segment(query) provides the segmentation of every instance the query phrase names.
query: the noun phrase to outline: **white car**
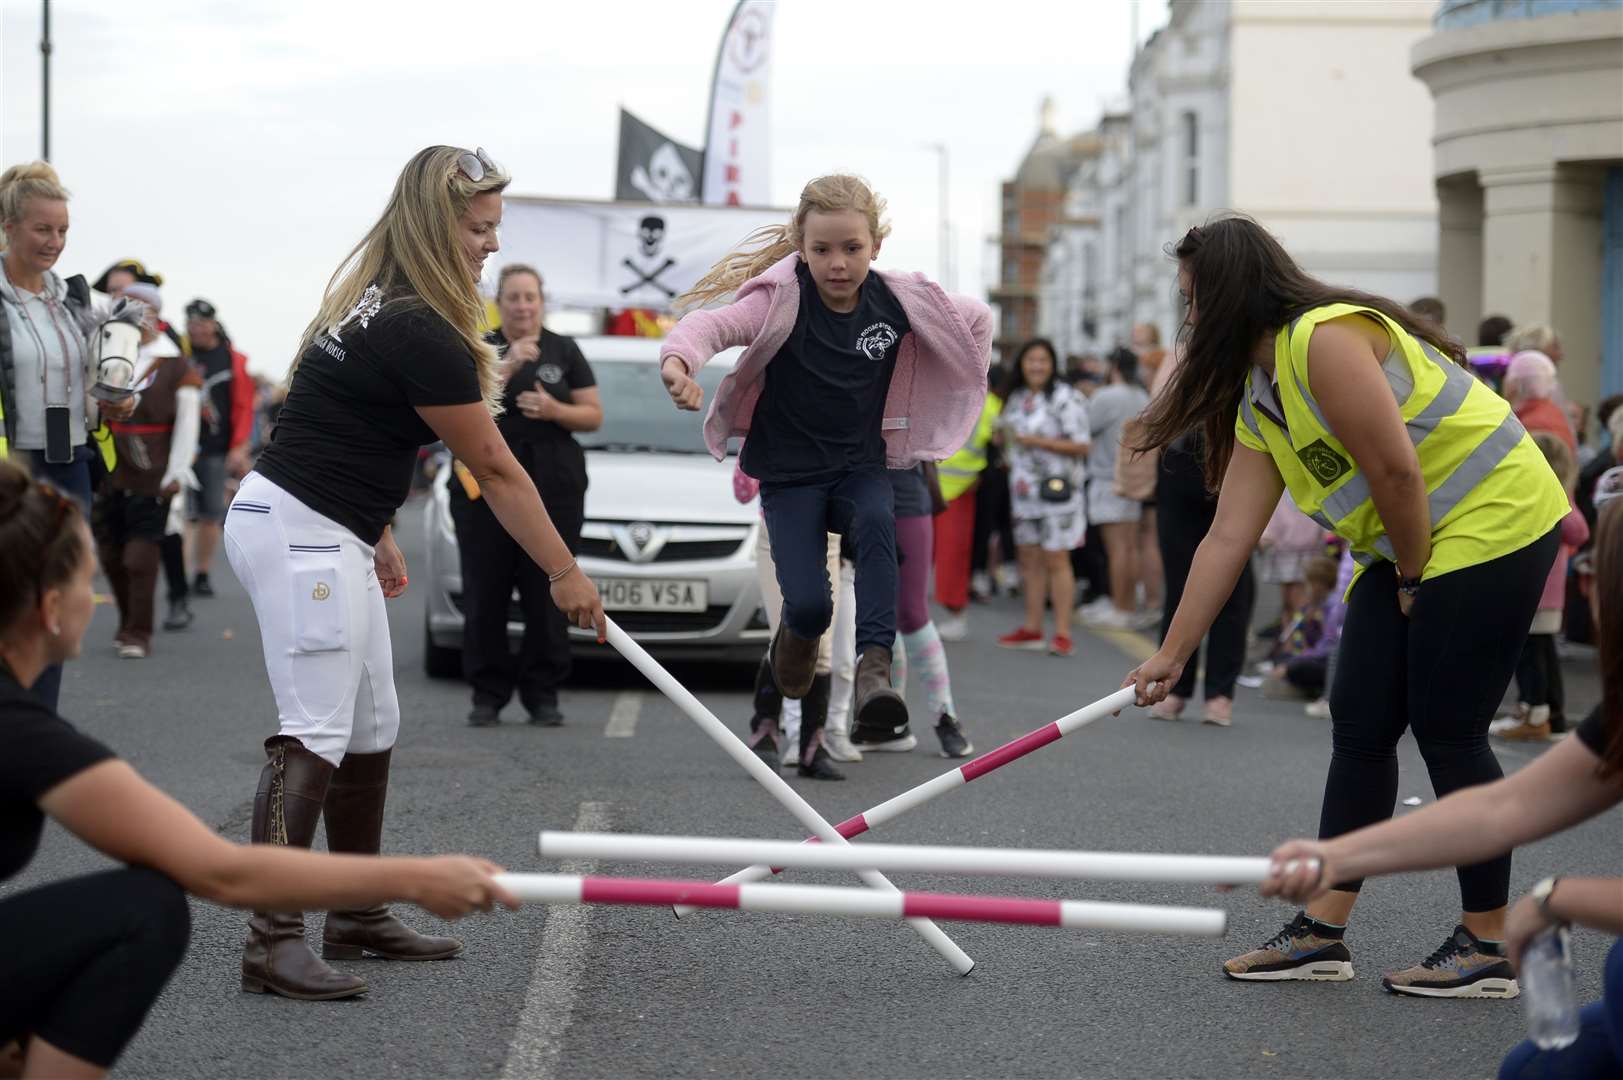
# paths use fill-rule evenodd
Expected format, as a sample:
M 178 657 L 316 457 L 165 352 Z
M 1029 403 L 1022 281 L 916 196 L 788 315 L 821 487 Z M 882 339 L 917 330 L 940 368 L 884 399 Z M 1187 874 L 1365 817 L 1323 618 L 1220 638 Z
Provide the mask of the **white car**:
M 585 450 L 588 481 L 579 563 L 599 588 L 607 614 L 650 652 L 669 658 L 757 662 L 768 642 L 769 630 L 756 577 L 754 552 L 760 521 L 757 504 L 738 504 L 732 490 L 733 455 L 717 463 L 703 446 L 701 414 L 677 411 L 657 374 L 659 341 L 645 338 L 599 337 L 576 339 L 596 376 L 605 418 L 599 431 L 576 435 Z M 449 468 L 440 468 L 432 482 L 424 513 L 429 591 L 425 632 L 425 669 L 432 676 L 461 677 L 461 577 L 455 530 L 448 504 Z M 708 401 L 741 350 L 732 350 L 709 363 L 698 376 Z M 592 633 L 571 628 L 577 656 L 610 656 L 610 646 L 597 644 Z M 523 616 L 515 595 L 508 624 L 509 636 L 516 641 L 523 633 Z

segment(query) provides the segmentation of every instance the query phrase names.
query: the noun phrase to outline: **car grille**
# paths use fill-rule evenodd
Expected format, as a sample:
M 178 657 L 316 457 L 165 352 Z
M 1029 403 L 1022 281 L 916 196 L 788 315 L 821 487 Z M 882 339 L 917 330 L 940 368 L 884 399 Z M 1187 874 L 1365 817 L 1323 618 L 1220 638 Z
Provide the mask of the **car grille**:
M 638 612 L 634 611 L 610 612 L 610 617 L 628 634 L 649 633 L 698 633 L 714 630 L 722 625 L 730 609 L 725 605 L 712 605 L 702 612 Z M 509 605 L 508 622 L 522 625 L 526 622 L 523 608 L 515 601 Z M 459 614 L 464 614 L 461 592 L 451 592 L 448 597 Z
M 676 540 L 668 541 L 651 562 L 658 563 L 707 560 L 731 557 L 743 545 L 744 539 L 725 539 L 720 540 L 686 541 Z M 582 538 L 577 554 L 582 557 L 624 562 L 628 560 L 624 552 L 614 540 L 606 538 Z

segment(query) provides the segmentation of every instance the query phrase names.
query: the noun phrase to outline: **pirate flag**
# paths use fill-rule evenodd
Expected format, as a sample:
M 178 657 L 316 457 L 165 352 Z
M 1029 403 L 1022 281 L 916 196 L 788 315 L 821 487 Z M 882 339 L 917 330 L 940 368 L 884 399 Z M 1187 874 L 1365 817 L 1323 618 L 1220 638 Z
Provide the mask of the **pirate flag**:
M 690 203 L 698 201 L 702 156 L 699 151 L 676 142 L 624 109 L 621 109 L 616 191 L 616 200 L 662 203 Z

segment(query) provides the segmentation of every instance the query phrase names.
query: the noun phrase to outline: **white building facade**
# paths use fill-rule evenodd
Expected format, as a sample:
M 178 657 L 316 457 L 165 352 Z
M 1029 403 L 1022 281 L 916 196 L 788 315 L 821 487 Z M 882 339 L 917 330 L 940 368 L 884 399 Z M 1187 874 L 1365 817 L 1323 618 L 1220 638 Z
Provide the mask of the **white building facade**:
M 1190 228 L 1227 209 L 1249 214 L 1274 232 L 1311 275 L 1407 301 L 1436 292 L 1437 214 L 1431 163 L 1431 106 L 1426 87 L 1409 72 L 1409 50 L 1431 30 L 1432 0 L 1171 0 L 1169 22 L 1140 49 L 1130 70 L 1128 108 L 1100 123 L 1100 156 L 1071 176 L 1066 221 L 1056 228 L 1049 257 L 1068 266 L 1053 282 L 1071 287 L 1080 266 L 1082 302 L 1042 321 L 1068 333 L 1077 353 L 1100 353 L 1129 340 L 1135 323 L 1152 323 L 1168 343 L 1182 318 L 1168 249 Z

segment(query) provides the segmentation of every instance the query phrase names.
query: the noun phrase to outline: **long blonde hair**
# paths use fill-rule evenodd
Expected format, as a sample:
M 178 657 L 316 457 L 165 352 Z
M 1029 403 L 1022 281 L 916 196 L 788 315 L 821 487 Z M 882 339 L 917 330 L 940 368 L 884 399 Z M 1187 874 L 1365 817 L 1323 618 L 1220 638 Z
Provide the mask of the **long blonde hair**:
M 27 199 L 38 198 L 67 202 L 70 193 L 62 186 L 54 167 L 43 161 L 34 161 L 8 168 L 0 176 L 0 223 L 13 224 L 22 221 Z
M 493 414 L 499 413 L 503 390 L 495 348 L 484 341 L 480 328 L 486 315 L 484 301 L 469 274 L 461 252 L 457 222 L 475 196 L 505 190 L 511 179 L 503 169 L 487 169 L 482 180 L 472 181 L 459 168 L 459 158 L 468 151 L 444 145 L 421 149 L 404 167 L 381 217 L 344 259 L 328 283 L 319 310 L 305 330 L 287 378 L 291 382 L 303 353 L 318 336 L 332 331 L 356 306 L 367 288 L 375 282 L 387 297 L 406 291 L 451 325 L 476 363 L 484 401 Z
M 796 211 L 787 224 L 763 227 L 750 234 L 741 246 L 721 259 L 692 287 L 673 302 L 677 308 L 699 307 L 734 294 L 739 287 L 803 245 L 803 229 L 806 216 L 813 211 L 828 213 L 853 210 L 864 215 L 876 246 L 890 235 L 890 224 L 883 220 L 887 208 L 885 200 L 874 192 L 862 178 L 848 174 L 830 174 L 813 179 L 803 188 Z

